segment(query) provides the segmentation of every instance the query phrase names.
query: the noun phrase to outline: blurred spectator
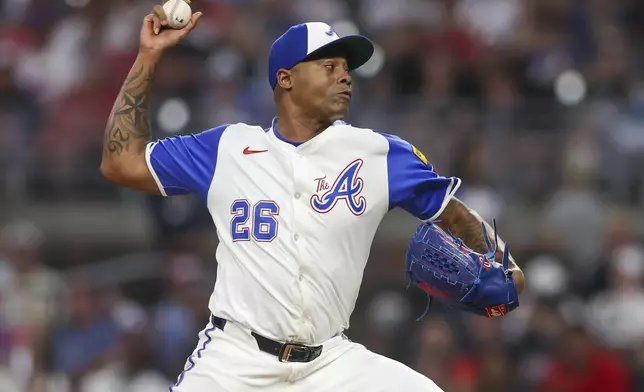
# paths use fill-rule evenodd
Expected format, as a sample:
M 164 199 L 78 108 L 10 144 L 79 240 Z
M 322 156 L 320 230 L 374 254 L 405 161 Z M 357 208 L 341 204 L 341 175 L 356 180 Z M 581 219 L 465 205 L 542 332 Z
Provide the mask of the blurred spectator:
M 400 342 L 401 334 L 406 342 L 407 320 L 410 318 L 411 306 L 407 299 L 401 293 L 390 290 L 382 290 L 377 294 L 369 302 L 365 311 L 365 321 L 369 326 L 368 330 L 364 338 L 365 342 L 374 352 L 391 357 L 399 356 L 404 349 L 405 342 Z
M 563 246 L 565 260 L 571 263 L 568 267 L 571 271 L 575 271 L 571 277 L 574 283 L 579 283 L 588 280 L 599 267 L 599 257 L 603 244 L 602 234 L 606 217 L 602 200 L 591 190 L 591 175 L 588 170 L 572 167 L 565 173 L 564 181 L 561 188 L 555 193 L 545 207 L 542 230 L 549 232 L 554 236 L 560 237 L 560 242 Z
M 524 8 L 527 1 L 523 0 L 518 1 L 512 0 L 494 0 L 483 3 L 475 0 L 463 0 L 458 2 L 453 2 L 456 6 L 456 10 L 457 18 L 462 21 L 467 30 L 472 32 L 473 35 L 480 37 L 485 44 L 491 46 L 501 46 L 508 43 L 512 38 L 515 29 L 519 27 L 520 21 L 525 11 Z
M 152 337 L 154 342 L 154 356 L 156 364 L 168 377 L 174 377 L 181 372 L 185 363 L 185 359 L 194 351 L 195 337 L 207 322 L 207 298 L 202 298 L 199 283 L 203 271 L 200 260 L 195 256 L 188 254 L 174 256 L 170 262 L 167 275 L 167 291 L 156 307 L 154 314 L 153 326 L 155 333 Z
M 45 240 L 44 233 L 31 222 L 24 220 L 15 220 L 6 225 L 0 232 L 0 265 L 2 270 L 0 285 L 0 327 L 6 340 L 2 346 L 2 362 L 7 362 L 18 382 L 22 385 L 28 381 L 36 369 L 40 370 L 39 356 L 47 329 L 54 323 L 61 310 L 61 306 L 66 294 L 66 285 L 58 272 L 51 269 L 42 262 L 41 247 Z
M 110 392 L 114 391 L 133 392 L 149 392 L 165 390 L 172 383 L 153 367 L 154 353 L 151 346 L 153 342 L 150 333 L 150 326 L 145 311 L 140 306 L 127 302 L 118 305 L 113 313 L 119 332 L 118 353 L 111 362 L 106 363 L 100 368 L 88 374 L 83 380 L 79 392 Z
M 641 204 L 644 199 L 644 179 L 640 171 L 634 169 L 641 166 L 644 149 L 644 133 L 640 132 L 644 124 L 644 81 L 640 78 L 630 81 L 627 99 L 624 105 L 618 109 L 618 113 L 611 115 L 612 122 L 605 132 L 606 145 L 604 147 L 604 160 L 607 166 L 604 174 L 612 197 L 619 201 L 631 205 Z
M 44 128 L 35 147 L 38 151 L 40 170 L 38 171 L 39 179 L 46 183 L 48 196 L 52 200 L 73 198 L 75 190 L 84 189 L 84 194 L 91 194 L 99 177 L 94 168 L 99 166 L 103 135 L 101 131 L 104 127 L 118 90 L 114 85 L 109 83 L 101 74 L 105 66 L 98 58 L 96 63 L 91 69 L 84 83 L 63 93 L 52 107 Z M 91 161 L 91 166 L 85 167 Z
M 15 220 L 6 225 L 0 232 L 0 247 L 4 267 L 3 286 L 3 316 L 6 322 L 15 326 L 26 327 L 31 326 L 35 327 L 47 325 L 58 312 L 64 288 L 63 281 L 57 272 L 45 266 L 41 259 L 41 247 L 45 240 L 44 234 L 40 229 L 30 222 L 25 220 Z
M 562 265 L 561 261 L 553 255 L 543 254 L 537 256 L 526 263 L 525 273 L 529 274 L 531 278 L 531 283 L 528 290 L 529 294 L 541 298 L 555 298 L 565 295 L 569 289 L 569 280 L 568 271 Z
M 567 327 L 567 321 L 560 309 L 560 304 L 555 300 L 546 300 L 538 299 L 528 305 L 530 315 L 520 340 L 515 343 L 520 357 L 517 366 L 521 374 L 518 381 L 524 390 L 533 390 L 535 385 L 539 383 L 546 373 L 552 358 L 557 352 L 558 345 Z
M 590 334 L 582 327 L 574 327 L 569 329 L 560 341 L 559 354 L 550 366 L 546 375 L 539 386 L 539 392 L 593 392 L 597 391 L 626 392 L 632 391 L 633 380 L 625 362 L 615 353 L 598 346 Z
M 458 380 L 454 380 L 453 366 L 457 352 L 457 343 L 454 335 L 445 319 L 438 317 L 433 317 L 425 320 L 419 334 L 419 351 L 415 369 L 433 380 L 441 389 L 450 390 Z
M 31 152 L 31 146 L 42 127 L 43 119 L 43 109 L 33 94 L 21 86 L 17 79 L 15 70 L 18 65 L 15 59 L 17 50 L 11 42 L 0 40 L 0 123 L 4 124 L 0 132 L 0 200 L 10 200 L 15 203 L 20 203 L 26 196 L 27 177 L 32 159 Z
M 597 332 L 604 343 L 619 349 L 627 349 L 636 345 L 644 339 L 644 280 L 644 247 L 638 244 L 619 247 L 614 251 L 609 266 L 608 288 L 594 297 L 589 305 L 589 310 L 592 326 Z
M 467 328 L 471 340 L 468 345 L 470 350 L 457 356 L 452 368 L 453 380 L 453 391 L 461 392 L 514 391 L 516 387 L 516 365 L 510 356 L 509 346 L 505 344 L 500 325 L 497 320 L 466 316 Z
M 476 355 L 463 358 L 455 364 L 454 370 L 456 382 L 453 391 L 458 392 L 507 392 L 516 390 L 517 376 L 517 368 L 516 364 L 510 356 L 507 347 L 501 344 L 485 344 Z
M 65 316 L 52 329 L 50 340 L 51 365 L 53 374 L 64 374 L 69 380 L 72 390 L 75 391 L 87 373 L 103 367 L 107 363 L 111 362 L 117 354 L 118 327 L 107 307 L 100 290 L 92 287 L 92 283 L 85 278 L 75 277 L 70 283 L 70 295 L 64 312 Z
M 99 44 L 105 24 L 105 18 L 109 4 L 99 1 L 89 1 L 85 7 L 74 8 L 61 19 L 56 20 L 51 29 L 43 39 L 40 46 L 25 54 L 21 75 L 31 86 L 36 86 L 44 101 L 51 102 L 77 87 L 82 86 L 92 67 L 93 59 L 101 48 Z M 36 13 L 40 5 L 32 4 L 32 10 Z M 41 18 L 45 15 L 38 15 L 37 18 Z

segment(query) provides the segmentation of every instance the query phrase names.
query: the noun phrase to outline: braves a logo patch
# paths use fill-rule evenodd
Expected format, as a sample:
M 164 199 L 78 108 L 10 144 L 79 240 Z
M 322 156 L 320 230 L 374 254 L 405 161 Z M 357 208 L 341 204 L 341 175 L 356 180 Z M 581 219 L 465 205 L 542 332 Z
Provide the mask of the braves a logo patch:
M 312 208 L 319 213 L 326 213 L 335 207 L 338 201 L 344 200 L 352 213 L 357 216 L 362 215 L 366 209 L 366 199 L 360 195 L 363 188 L 363 179 L 358 176 L 359 171 L 363 164 L 362 159 L 356 159 L 343 169 L 332 185 L 329 185 L 325 177 L 315 179 L 317 184 L 316 193 L 311 198 L 310 203 Z

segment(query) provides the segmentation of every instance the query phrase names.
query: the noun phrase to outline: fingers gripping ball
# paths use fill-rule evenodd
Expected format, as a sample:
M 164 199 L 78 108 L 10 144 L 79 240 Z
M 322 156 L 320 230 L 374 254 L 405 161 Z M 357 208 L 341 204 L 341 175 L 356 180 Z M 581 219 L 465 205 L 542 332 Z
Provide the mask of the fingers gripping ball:
M 487 317 L 503 316 L 519 306 L 517 288 L 509 268 L 509 249 L 505 247 L 501 265 L 493 261 L 497 249 L 492 249 L 485 225 L 482 226 L 489 252 L 483 255 L 468 248 L 459 238 L 447 233 L 433 223 L 425 222 L 418 227 L 409 244 L 406 255 L 406 276 L 409 281 L 427 293 L 431 300 L 436 299 L 451 307 L 460 309 Z M 496 237 L 496 223 L 494 227 Z
M 192 15 L 192 11 L 190 5 L 186 2 L 182 0 L 168 0 L 163 6 L 164 11 L 168 19 L 168 27 L 175 29 L 180 29 L 186 26 L 190 22 Z

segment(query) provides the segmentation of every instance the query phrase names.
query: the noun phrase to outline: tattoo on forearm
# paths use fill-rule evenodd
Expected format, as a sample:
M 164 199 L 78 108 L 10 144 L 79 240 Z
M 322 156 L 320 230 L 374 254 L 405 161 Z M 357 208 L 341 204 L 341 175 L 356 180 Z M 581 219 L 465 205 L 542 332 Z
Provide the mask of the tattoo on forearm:
M 438 226 L 447 231 L 448 230 L 457 237 L 461 238 L 466 245 L 476 252 L 483 253 L 487 252 L 487 246 L 484 239 L 480 221 L 474 217 L 466 206 L 456 199 L 452 199 L 448 204 L 439 219 Z
M 116 128 L 112 134 L 112 139 L 108 141 L 107 149 L 111 153 L 121 154 L 131 137 L 129 133 L 124 133 L 120 128 Z
M 488 252 L 488 248 L 484 238 L 482 227 L 482 223 L 486 224 L 490 242 L 494 248 L 495 244 L 493 229 L 476 215 L 471 212 L 468 207 L 454 197 L 448 204 L 440 216 L 440 221 L 436 224 L 444 230 L 449 230 L 456 236 L 462 239 L 465 244 L 473 250 L 480 253 L 484 253 Z M 500 262 L 503 254 L 503 249 L 499 248 L 495 255 L 495 260 Z M 510 256 L 510 268 L 518 268 L 511 256 Z
M 155 64 L 140 64 L 136 63 L 125 81 L 112 110 L 105 133 L 103 156 L 121 155 L 125 152 L 141 152 L 145 145 L 150 140 L 150 129 L 148 111 L 148 105 L 150 96 L 151 82 L 155 73 Z

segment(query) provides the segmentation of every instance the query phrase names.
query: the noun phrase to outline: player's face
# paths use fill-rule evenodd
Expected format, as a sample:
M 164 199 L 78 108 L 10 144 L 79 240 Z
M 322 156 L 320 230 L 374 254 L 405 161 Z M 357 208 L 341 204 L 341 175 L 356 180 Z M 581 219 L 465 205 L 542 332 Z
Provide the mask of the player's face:
M 329 57 L 297 64 L 293 82 L 293 97 L 301 107 L 305 108 L 312 117 L 325 119 L 332 121 L 344 118 L 347 114 L 351 98 L 351 86 L 352 80 L 349 74 L 347 60 L 342 57 Z

